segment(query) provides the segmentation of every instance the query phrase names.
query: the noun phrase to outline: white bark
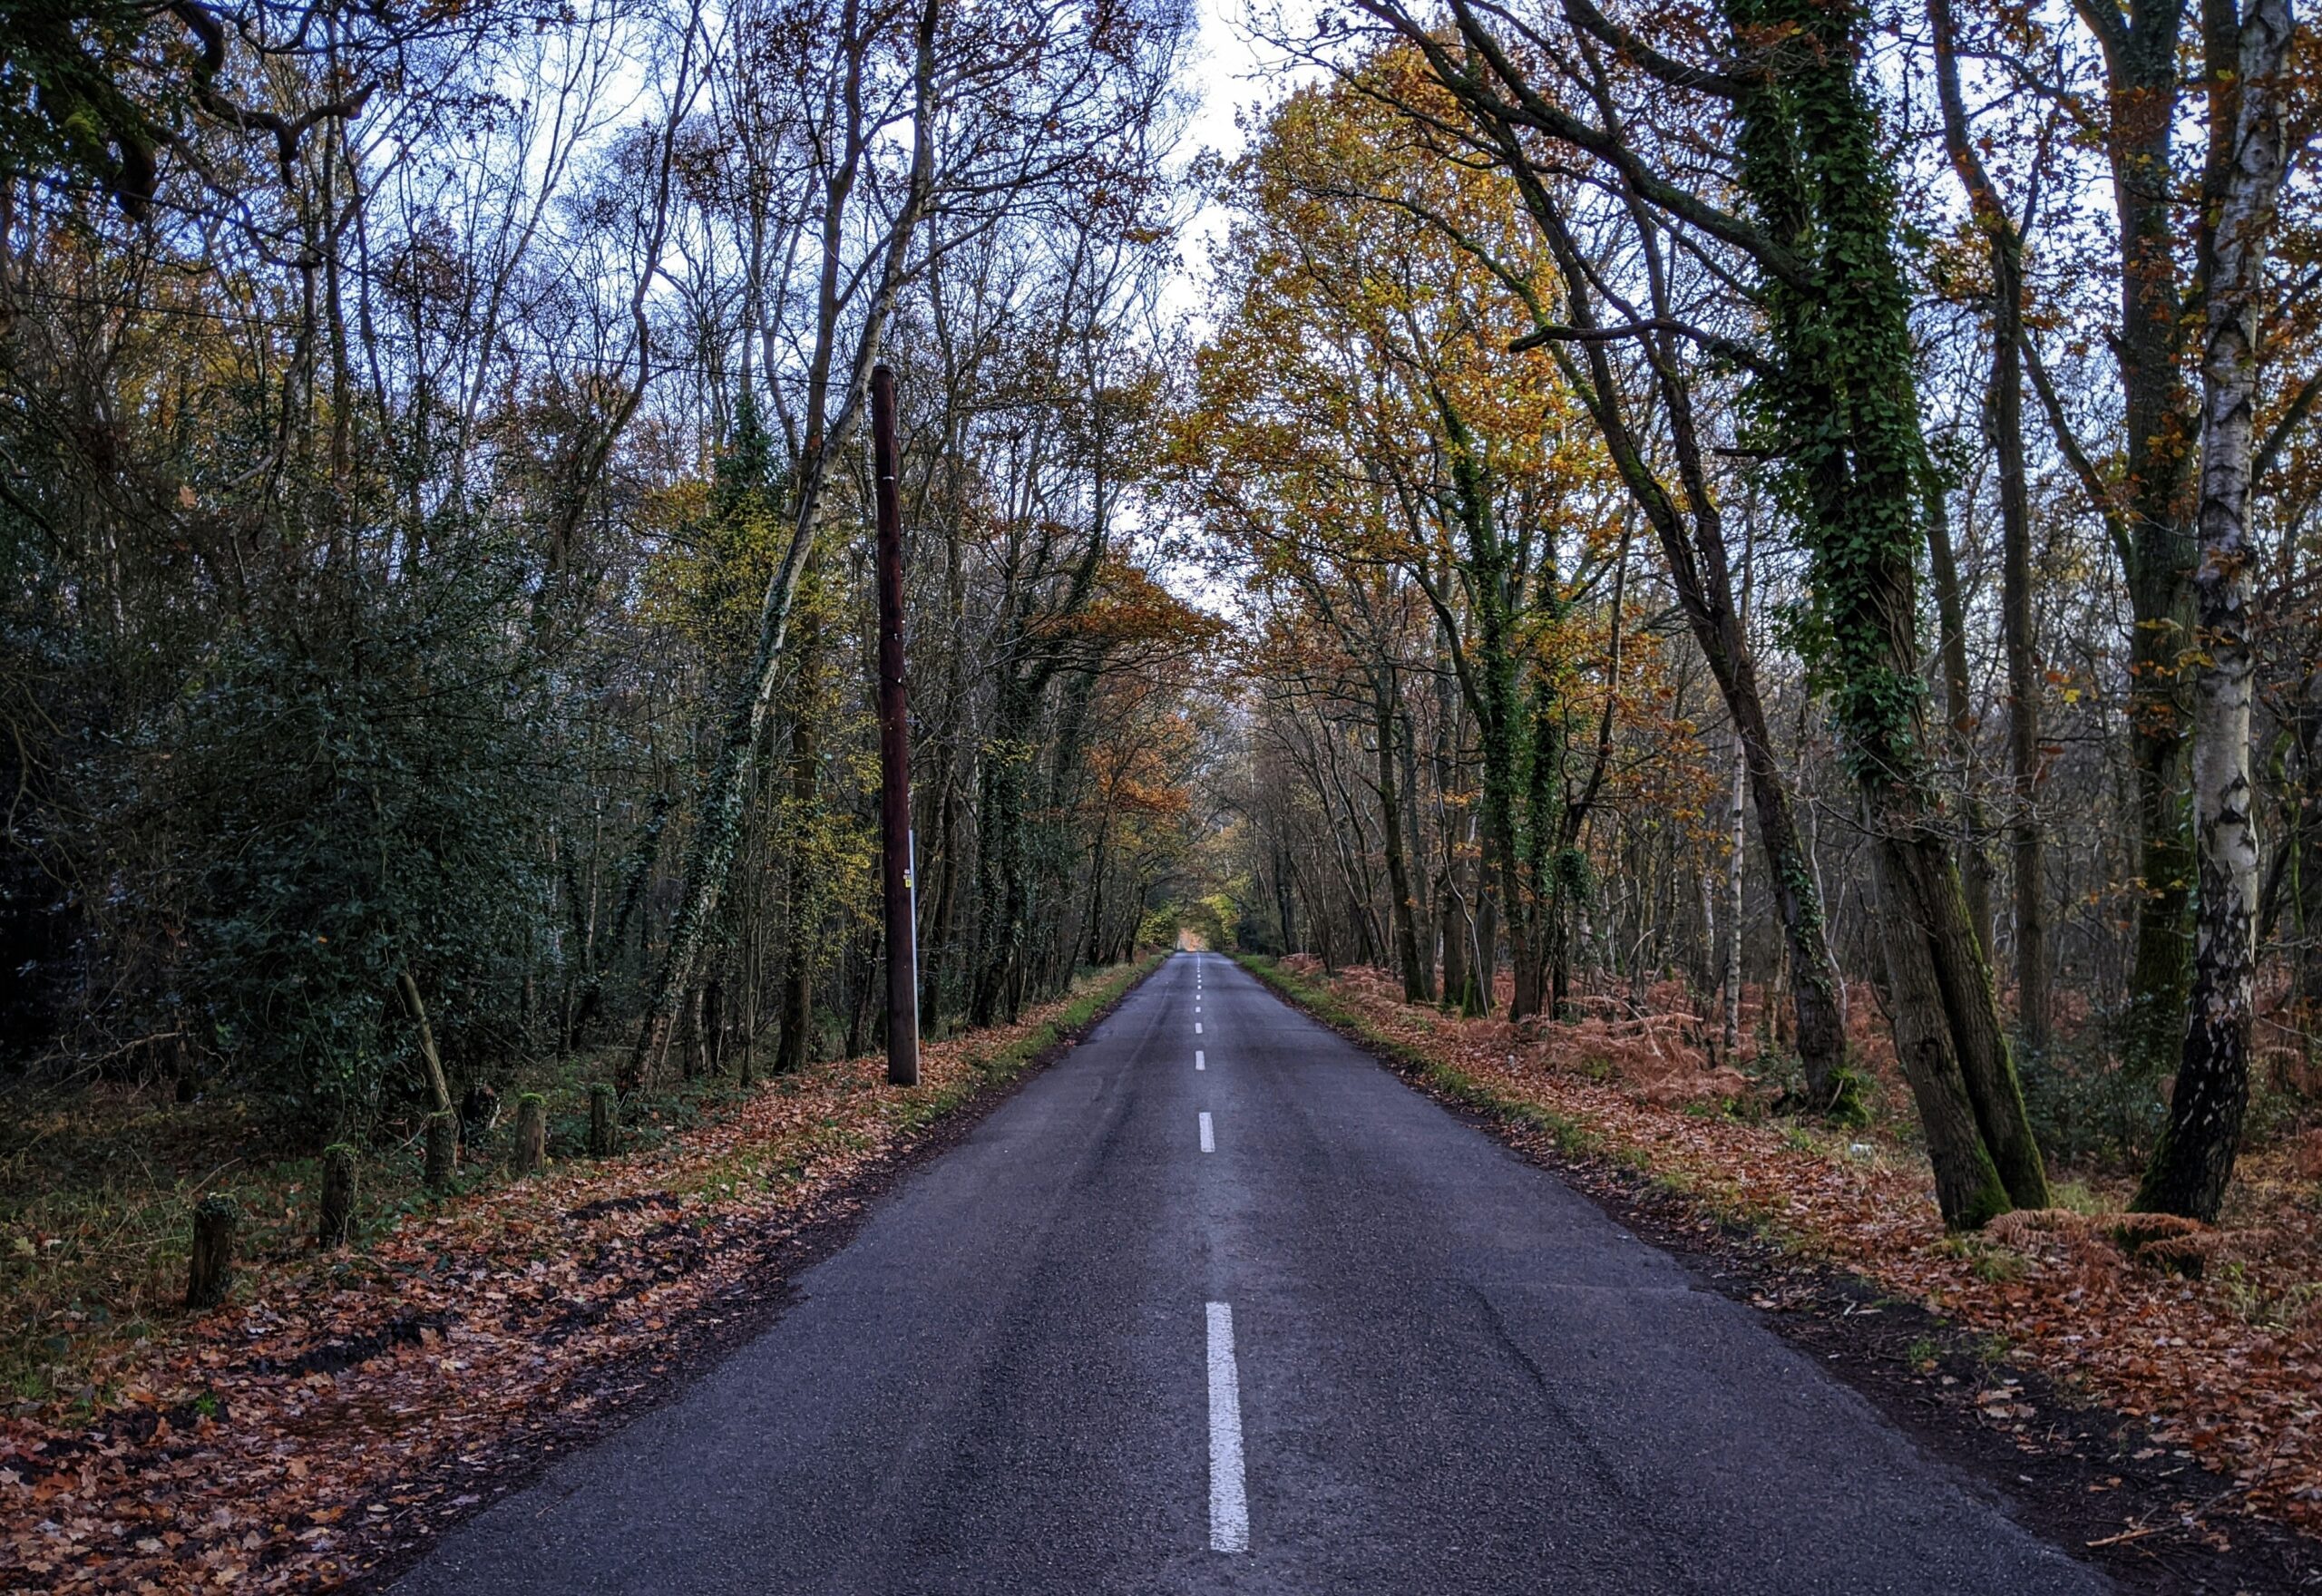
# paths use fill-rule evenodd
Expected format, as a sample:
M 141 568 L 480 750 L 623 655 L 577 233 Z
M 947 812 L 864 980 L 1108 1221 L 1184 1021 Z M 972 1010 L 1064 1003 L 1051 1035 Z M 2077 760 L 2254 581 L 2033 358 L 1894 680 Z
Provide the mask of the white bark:
M 2236 1155 L 2248 1094 L 2248 1060 L 2252 1019 L 2259 866 L 2250 740 L 2253 654 L 2249 625 L 2249 511 L 2260 289 L 2286 158 L 2283 70 L 2293 26 L 2289 0 L 2254 0 L 2239 24 L 2233 73 L 2211 57 L 2212 150 L 2204 184 L 2208 227 L 2201 243 L 2205 301 L 2198 557 L 2194 580 L 2200 663 L 2195 685 L 2192 776 L 2198 884 L 2194 987 L 2169 1122 L 2137 1204 L 2214 1220 Z
M 1741 1025 L 1742 969 L 1743 873 L 1745 840 L 1746 762 L 1737 742 L 1731 807 L 1731 845 L 1728 888 L 1727 932 L 1728 939 L 1724 986 L 1724 1048 L 1730 1064 L 1738 1051 Z
M 2293 24 L 2288 0 L 2258 0 L 2243 24 L 2230 177 L 2214 224 L 2202 368 L 2203 407 L 2196 591 L 2203 666 L 2196 681 L 2193 793 L 2203 898 L 2199 936 L 2222 941 L 2216 954 L 2243 970 L 2244 989 L 2254 956 L 2254 917 L 2259 861 L 2252 814 L 2250 726 L 2254 660 L 2249 633 L 2249 530 L 2261 280 L 2285 161 L 2281 73 Z M 2212 875 L 2225 889 L 2224 900 L 2212 904 Z

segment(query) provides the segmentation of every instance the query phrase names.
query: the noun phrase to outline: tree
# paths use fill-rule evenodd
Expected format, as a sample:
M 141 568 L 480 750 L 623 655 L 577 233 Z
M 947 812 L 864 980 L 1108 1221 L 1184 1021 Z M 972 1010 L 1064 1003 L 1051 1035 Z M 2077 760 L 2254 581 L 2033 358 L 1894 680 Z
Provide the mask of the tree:
M 1970 200 L 1973 224 L 1985 241 L 1990 276 L 1991 367 L 1987 429 L 1997 458 L 2005 565 L 2003 608 L 2009 714 L 2010 817 L 2018 1019 L 2025 1048 L 2036 1058 L 2050 1042 L 2050 953 L 2045 905 L 2044 841 L 2037 805 L 2040 762 L 2039 668 L 2033 630 L 2032 539 L 2023 408 L 2024 288 L 2021 232 L 1975 146 L 1959 83 L 1956 32 L 1949 0 L 1929 0 L 1932 43 L 1946 155 Z
M 1500 160 L 1529 168 L 1545 190 L 1549 161 L 1527 140 L 1582 159 L 1691 231 L 1740 252 L 1753 271 L 1770 356 L 1752 390 L 1764 424 L 1759 443 L 1781 463 L 1789 510 L 1810 549 L 1815 656 L 1829 679 L 1852 775 L 1875 839 L 1890 1016 L 1936 1167 L 1938 1195 L 1948 1223 L 1974 1227 L 2012 1204 L 2044 1205 L 2047 1184 L 1998 1014 L 1992 977 L 1968 918 L 1928 768 L 1916 631 L 1915 568 L 1925 467 L 1899 268 L 1894 252 L 1892 184 L 1876 138 L 1876 116 L 1857 78 L 1862 14 L 1738 0 L 1725 9 L 1730 61 L 1693 69 L 1576 4 L 1563 63 L 1576 83 L 1598 84 L 1594 122 L 1554 100 L 1483 12 L 1455 3 L 1455 34 L 1447 39 L 1413 14 L 1375 0 L 1364 8 L 1420 52 Z M 1624 51 L 1663 87 L 1711 94 L 1731 105 L 1736 131 L 1732 170 L 1754 215 L 1742 218 L 1662 177 L 1638 141 L 1640 122 L 1620 120 L 1595 53 L 1601 44 Z M 1529 30 L 1524 47 L 1541 48 L 1546 34 Z
M 2204 15 L 2211 141 L 2204 175 L 2201 248 L 2204 284 L 2199 566 L 2195 577 L 2200 651 L 2194 725 L 2194 815 L 2199 878 L 2196 949 L 2189 1019 L 2169 1116 L 2136 1197 L 2136 1207 L 2215 1220 L 2231 1174 L 2248 1101 L 2259 869 L 2250 747 L 2252 662 L 2249 631 L 2250 498 L 2262 276 L 2286 164 L 2288 89 L 2283 75 L 2295 24 L 2288 0 L 2255 0 L 2237 16 L 2227 7 Z

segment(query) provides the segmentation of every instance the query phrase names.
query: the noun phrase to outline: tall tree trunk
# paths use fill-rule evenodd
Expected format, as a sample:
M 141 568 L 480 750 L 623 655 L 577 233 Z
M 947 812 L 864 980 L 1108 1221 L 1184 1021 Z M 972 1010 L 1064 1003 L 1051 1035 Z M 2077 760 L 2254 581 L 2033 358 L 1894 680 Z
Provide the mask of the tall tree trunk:
M 1295 920 L 1295 889 L 1287 845 L 1278 842 L 1274 846 L 1273 869 L 1277 906 L 1282 952 L 1287 954 L 1303 951 Z
M 2009 701 L 2009 832 L 2018 1025 L 2024 1046 L 2037 1060 L 2051 1046 L 2051 953 L 2047 921 L 2044 825 L 2040 802 L 2042 759 L 2040 742 L 2042 674 L 2034 622 L 2030 516 L 2023 437 L 2020 257 L 2012 244 L 2004 250 L 1995 241 L 1995 255 L 2007 257 L 1996 299 L 1991 424 L 1999 466 L 2004 547 L 2003 627 Z
M 1444 1002 L 1470 1017 L 1486 1011 L 1488 987 L 1480 984 L 1477 904 L 1463 884 L 1464 868 L 1463 828 L 1473 829 L 1468 804 L 1467 767 L 1459 756 L 1463 711 L 1469 709 L 1456 688 L 1450 657 L 1454 645 L 1447 620 L 1438 617 L 1439 661 L 1436 672 L 1438 733 L 1433 755 L 1437 792 L 1462 801 L 1441 808 L 1442 877 L 1440 923 L 1443 929 Z
M 2184 668 L 2194 649 L 2191 606 L 2194 436 L 2201 420 L 2183 381 L 2185 341 L 2198 319 L 2187 314 L 2175 257 L 2181 202 L 2172 145 L 2180 116 L 2180 54 L 2186 7 L 2173 0 L 2124 6 L 2101 0 L 2074 9 L 2102 44 L 2108 92 L 2104 135 L 2118 227 L 2121 325 L 2111 343 L 2121 377 L 2123 466 L 2116 482 L 2078 444 L 2055 386 L 2035 357 L 2030 372 L 2056 440 L 2115 546 L 2131 606 L 2129 716 L 2139 892 L 2135 907 L 2135 947 L 2120 1029 L 2124 1064 L 2133 1076 L 2156 1083 L 2176 1061 L 2192 961 L 2188 914 L 2194 868 L 2186 798 Z
M 1416 914 L 1409 866 L 1404 852 L 1403 803 L 1395 744 L 1400 716 L 1400 690 L 1391 664 L 1373 675 L 1378 770 L 1377 782 L 1382 813 L 1382 838 L 1389 884 L 1392 929 L 1407 1001 L 1432 1001 L 1429 974 L 1421 962 Z
M 2130 718 L 2141 851 L 2136 943 L 2125 1021 L 2124 1055 L 2132 1069 L 2155 1081 L 2174 1063 L 2181 1036 L 2193 954 L 2188 915 L 2195 868 L 2186 796 L 2185 666 L 2194 648 L 2191 583 L 2194 557 L 2191 463 L 2200 416 L 2187 394 L 2182 357 L 2191 324 L 2175 275 L 2180 199 L 2171 144 L 2179 107 L 2181 5 L 2152 5 L 2115 12 L 2082 8 L 2103 34 L 2112 116 L 2108 151 L 2121 225 L 2122 327 L 2115 346 L 2122 377 L 2128 528 L 2122 540 L 2132 613 Z
M 1506 921 L 1517 977 L 1509 1017 L 1521 1019 L 1537 1007 L 1537 980 L 1527 981 L 1528 929 L 1519 887 L 1516 805 L 1517 773 L 1516 678 L 1507 551 L 1496 522 L 1488 474 L 1468 429 L 1446 410 L 1453 448 L 1453 474 L 1478 618 L 1476 715 L 1483 764 L 1481 810 L 1484 867 L 1478 875 L 1481 904 L 1478 977 L 1482 1012 L 1488 1013 L 1495 1000 L 1493 972 L 1497 956 L 1491 887 L 1497 885 L 1497 904 Z M 1528 986 L 1534 1003 L 1519 1008 Z
M 1964 822 L 1957 849 L 1964 894 L 1978 945 L 1988 959 L 1994 948 L 1991 870 L 1983 844 L 1990 828 L 1982 808 L 1975 768 L 1976 718 L 1966 645 L 1964 601 L 1944 489 L 1929 472 L 1927 524 L 1930 578 L 1935 592 L 1939 629 L 1937 653 L 1945 686 L 1949 742 L 1959 764 L 1961 810 Z
M 1035 751 L 1029 741 L 1033 715 L 1031 691 L 1012 665 L 1000 683 L 992 735 L 985 747 L 978 814 L 977 900 L 978 924 L 970 1012 L 971 1022 L 979 1027 L 997 1023 L 1007 1007 L 1022 942 L 1025 889 L 1024 789 Z
M 1420 783 L 1412 720 L 1400 692 L 1396 694 L 1399 764 L 1401 784 L 1405 856 L 1410 873 L 1420 874 L 1425 854 L 1420 815 Z M 1435 995 L 1434 936 L 1429 896 L 1422 887 L 1413 886 L 1413 920 L 1420 981 L 1420 1000 L 1432 1001 Z
M 1919 1108 L 1946 1223 L 1976 1227 L 2010 1205 L 2046 1206 L 2047 1182 L 2000 1020 L 1994 985 L 1971 922 L 1927 762 L 1914 592 L 1925 472 L 1905 291 L 1894 248 L 1892 187 L 1872 108 L 1856 75 L 1864 15 L 1859 6 L 1820 7 L 1796 0 L 1725 0 L 1737 49 L 1770 68 L 1738 95 L 1744 187 L 1772 237 L 1814 263 L 1812 288 L 1768 272 L 1762 285 L 1778 366 L 1761 389 L 1797 489 L 1816 598 L 1827 622 L 1835 715 L 1872 834 L 1898 1053 Z
M 2044 832 L 2038 806 L 2040 673 L 2033 620 L 2030 518 L 2023 433 L 2023 304 L 2022 243 L 2018 229 L 1986 170 L 1969 132 L 1959 82 L 1950 0 L 1928 0 L 1946 153 L 1971 200 L 1976 225 L 1985 237 L 1992 277 L 1992 359 L 1988 429 L 1997 463 L 2004 551 L 2003 628 L 2009 696 L 2010 839 L 2018 1022 L 2025 1047 L 2036 1056 L 2045 1052 L 2051 1041 L 2050 958 L 2045 909 Z
M 1704 1011 L 1719 989 L 1722 967 L 1719 956 L 1717 892 L 1714 871 L 1703 868 L 1697 873 L 1699 937 L 1692 961 L 1692 982 Z M 1745 777 L 1741 774 L 1742 763 L 1737 755 L 1737 803 L 1741 801 L 1739 788 Z
M 2212 0 L 2205 13 L 2211 141 L 2203 186 L 2202 277 L 2205 284 L 2199 563 L 2195 581 L 2202 661 L 2196 685 L 2192 790 L 2200 876 L 2190 1008 L 2167 1120 L 2135 1200 L 2135 1207 L 2216 1220 L 2238 1153 L 2249 1092 L 2259 852 L 2254 828 L 2250 735 L 2253 659 L 2249 620 L 2250 546 L 2248 529 L 2262 277 L 2286 161 L 2282 73 L 2294 25 L 2289 0 L 2254 0 L 2239 16 L 2230 0 Z
M 1735 758 L 1730 822 L 1731 847 L 1728 868 L 1726 959 L 1723 972 L 1723 1043 L 1729 1065 L 1736 1056 L 1740 1040 L 1743 973 L 1742 945 L 1745 843 L 1745 758 Z
M 1484 838 L 1478 836 L 1470 895 L 1473 910 L 1473 937 L 1468 979 L 1471 1006 L 1462 1011 L 1475 1017 L 1490 1014 L 1498 1002 L 1497 978 L 1500 937 L 1498 900 L 1491 887 L 1493 870 Z
M 1445 869 L 1439 884 L 1438 922 L 1440 928 L 1443 1001 L 1447 1007 L 1471 1007 L 1474 998 L 1468 951 L 1473 931 L 1458 890 L 1458 866 L 1455 861 Z
M 795 838 L 788 861 L 783 973 L 780 984 L 780 1027 L 775 1070 L 779 1074 L 794 1074 L 811 1061 L 815 1013 L 814 974 L 822 935 L 816 907 L 822 893 L 813 876 L 812 851 L 803 843 L 815 824 L 820 758 L 815 733 L 821 626 L 810 619 L 797 652 L 798 670 L 790 748 L 790 804 Z
M 2322 1031 L 2322 650 L 2316 650 L 2291 714 L 2292 740 L 2298 751 L 2299 778 L 2287 819 L 2287 830 L 2268 889 L 2259 936 L 2263 939 L 2286 910 L 2294 949 L 2293 1010 L 2309 1037 Z
M 1572 840 L 1566 832 L 1564 713 L 1556 680 L 1548 669 L 1536 665 L 1531 673 L 1527 735 L 1521 751 L 1525 777 L 1522 864 L 1516 890 L 1523 894 L 1521 920 L 1513 918 L 1515 983 L 1509 1017 L 1519 1018 L 1544 1012 L 1559 1020 L 1568 1017 L 1569 942 L 1566 925 L 1576 910 L 1577 872 L 1565 869 Z M 1537 578 L 1545 615 L 1561 614 L 1552 562 Z

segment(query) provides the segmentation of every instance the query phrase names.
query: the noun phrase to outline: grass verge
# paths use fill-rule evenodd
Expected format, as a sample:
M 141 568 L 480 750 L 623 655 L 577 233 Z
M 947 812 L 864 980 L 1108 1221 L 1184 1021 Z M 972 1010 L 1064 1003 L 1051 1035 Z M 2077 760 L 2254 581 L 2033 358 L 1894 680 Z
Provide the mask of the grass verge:
M 2005 1214 L 1975 1236 L 1945 1235 L 1924 1154 L 1896 1127 L 1847 1130 L 1703 1101 L 1658 1102 L 1585 1067 L 1564 1027 L 1458 1017 L 1405 1001 L 1376 970 L 1331 977 L 1244 957 L 1242 964 L 1279 995 L 1355 1040 L 1424 1089 L 1492 1123 L 1518 1150 L 1566 1164 L 1583 1185 L 1652 1193 L 1676 1205 L 1688 1233 L 1727 1229 L 1813 1272 L 1859 1281 L 1871 1294 L 1922 1307 L 1963 1339 L 1996 1349 L 1994 1359 L 2039 1376 L 2070 1405 L 2096 1404 L 2146 1428 L 2134 1459 L 2181 1470 L 2207 1494 L 2182 1516 L 2196 1530 L 2223 1514 L 2249 1513 L 2315 1535 L 2322 1523 L 2322 1190 L 2280 1151 L 2244 1156 L 2221 1227 L 2174 1225 L 2152 1238 L 2090 1184 L 2066 1185 L 2055 1208 Z M 2016 1399 L 1981 1414 L 2026 1452 L 2040 1448 L 2053 1416 Z M 1761 1309 L 1816 1312 L 1820 1293 L 1766 1288 Z
M 901 1155 L 1068 1043 L 1161 962 L 1158 957 L 1085 976 L 1065 998 L 1029 1011 L 1018 1024 L 927 1045 L 918 1087 L 891 1088 L 878 1057 L 827 1063 L 701 1105 L 683 1128 L 660 1127 L 609 1159 L 563 1159 L 521 1179 L 488 1170 L 464 1189 L 408 1207 L 374 1208 L 359 1245 L 264 1258 L 243 1269 L 229 1305 L 204 1315 L 171 1314 L 134 1340 L 110 1339 L 85 1362 L 87 1385 L 0 1418 L 0 1567 L 55 1591 L 271 1590 L 335 1584 L 400 1561 L 561 1447 L 576 1444 L 778 1311 L 785 1278 L 840 1240 Z

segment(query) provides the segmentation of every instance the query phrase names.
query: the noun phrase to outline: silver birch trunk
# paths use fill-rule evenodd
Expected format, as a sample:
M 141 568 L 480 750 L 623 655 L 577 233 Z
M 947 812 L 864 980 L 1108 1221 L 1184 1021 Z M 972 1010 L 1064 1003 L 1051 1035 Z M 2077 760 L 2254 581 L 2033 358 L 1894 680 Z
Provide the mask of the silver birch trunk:
M 2204 182 L 2202 417 L 2196 592 L 2200 661 L 2195 690 L 2192 764 L 2197 881 L 2196 941 L 2191 1000 L 2169 1115 L 2133 1206 L 2215 1221 L 2232 1172 L 2248 1104 L 2259 867 L 2250 740 L 2253 655 L 2249 631 L 2249 511 L 2260 287 L 2286 160 L 2284 64 L 2293 29 L 2290 0 L 2254 0 L 2235 28 L 2210 30 L 2210 148 Z

